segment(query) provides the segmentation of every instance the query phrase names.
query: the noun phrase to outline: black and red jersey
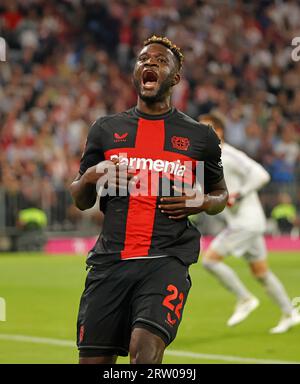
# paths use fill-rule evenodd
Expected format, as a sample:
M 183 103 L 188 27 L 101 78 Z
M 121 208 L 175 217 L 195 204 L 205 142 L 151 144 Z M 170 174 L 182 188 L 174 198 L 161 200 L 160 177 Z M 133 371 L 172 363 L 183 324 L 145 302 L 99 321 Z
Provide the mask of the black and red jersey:
M 90 167 L 102 161 L 125 156 L 131 164 L 147 167 L 151 170 L 158 171 L 159 179 L 154 187 L 159 189 L 156 196 L 109 196 L 100 199 L 100 208 L 104 213 L 103 229 L 97 241 L 88 258 L 88 264 L 99 264 L 109 260 L 174 256 L 179 258 L 187 265 L 197 261 L 199 253 L 200 235 L 197 229 L 193 227 L 187 219 L 179 221 L 169 219 L 167 215 L 161 212 L 158 206 L 160 202 L 160 189 L 164 179 L 173 180 L 182 176 L 184 171 L 182 164 L 187 161 L 193 165 L 198 161 L 203 161 L 204 182 L 206 192 L 210 190 L 210 186 L 222 180 L 223 176 L 220 141 L 215 132 L 211 127 L 201 124 L 174 108 L 169 112 L 163 115 L 150 115 L 142 113 L 137 108 L 133 108 L 128 111 L 100 118 L 92 126 L 88 136 L 85 150 L 80 163 L 80 171 L 81 175 Z M 195 166 L 189 170 L 194 173 Z

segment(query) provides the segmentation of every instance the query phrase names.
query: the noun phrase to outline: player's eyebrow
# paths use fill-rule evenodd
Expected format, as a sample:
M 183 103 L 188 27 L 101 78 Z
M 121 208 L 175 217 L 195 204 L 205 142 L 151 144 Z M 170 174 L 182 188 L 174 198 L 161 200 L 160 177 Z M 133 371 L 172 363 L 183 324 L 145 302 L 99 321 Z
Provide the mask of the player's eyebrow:
M 149 56 L 146 52 L 144 53 L 140 54 L 139 53 L 138 58 L 140 58 L 144 56 Z
M 158 57 L 156 58 L 161 57 L 162 57 L 167 60 L 169 60 L 168 56 L 162 53 L 156 53 L 158 54 L 153 54 L 153 56 Z M 145 56 L 149 57 L 149 53 L 147 52 L 145 52 L 141 54 L 138 57 L 139 59 Z

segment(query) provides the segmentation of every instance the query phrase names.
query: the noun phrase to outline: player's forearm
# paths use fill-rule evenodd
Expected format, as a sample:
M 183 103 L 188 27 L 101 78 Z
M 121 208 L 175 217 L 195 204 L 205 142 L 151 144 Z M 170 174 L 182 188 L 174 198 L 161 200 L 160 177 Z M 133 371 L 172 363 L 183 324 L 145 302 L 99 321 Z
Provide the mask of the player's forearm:
M 81 210 L 85 210 L 90 208 L 93 207 L 96 201 L 96 188 L 95 184 L 89 183 L 85 179 L 84 174 L 81 178 L 76 180 L 71 184 L 70 189 L 71 195 L 76 206 L 78 208 Z
M 207 186 L 207 188 L 206 192 L 204 196 L 204 202 L 202 206 L 202 211 L 203 211 L 209 215 L 215 215 L 223 211 L 226 205 L 229 196 L 228 191 L 224 178 L 219 181 L 219 182 L 212 185 Z
M 218 190 L 215 190 L 205 195 L 204 200 L 203 209 L 204 207 L 203 211 L 209 215 L 215 215 L 223 211 L 226 205 L 228 198 L 228 193 L 227 189 L 222 189 Z

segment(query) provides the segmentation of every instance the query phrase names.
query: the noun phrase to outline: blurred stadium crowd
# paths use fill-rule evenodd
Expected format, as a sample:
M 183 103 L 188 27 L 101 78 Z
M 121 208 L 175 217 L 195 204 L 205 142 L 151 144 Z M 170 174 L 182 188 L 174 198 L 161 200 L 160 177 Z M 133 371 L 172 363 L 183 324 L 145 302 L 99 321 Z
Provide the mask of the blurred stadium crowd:
M 130 80 L 136 54 L 144 40 L 152 34 L 165 35 L 182 48 L 185 58 L 182 82 L 175 90 L 173 100 L 175 106 L 195 118 L 217 107 L 226 117 L 226 134 L 228 142 L 245 151 L 252 157 L 262 163 L 271 174 L 273 182 L 263 191 L 262 198 L 268 216 L 279 202 L 293 207 L 293 222 L 297 223 L 295 210 L 300 210 L 300 191 L 298 187 L 300 178 L 300 62 L 292 62 L 291 55 L 293 37 L 300 36 L 300 4 L 296 1 L 247 1 L 147 0 L 142 1 L 126 0 L 115 1 L 87 0 L 5 0 L 0 2 L 0 36 L 5 38 L 9 47 L 7 63 L 0 63 L 0 194 L 6 210 L 1 226 L 12 227 L 16 225 L 19 210 L 27 206 L 39 205 L 47 214 L 49 227 L 53 229 L 77 228 L 83 225 L 82 216 L 72 206 L 67 188 L 77 172 L 89 126 L 97 117 L 127 109 L 135 104 L 136 97 Z

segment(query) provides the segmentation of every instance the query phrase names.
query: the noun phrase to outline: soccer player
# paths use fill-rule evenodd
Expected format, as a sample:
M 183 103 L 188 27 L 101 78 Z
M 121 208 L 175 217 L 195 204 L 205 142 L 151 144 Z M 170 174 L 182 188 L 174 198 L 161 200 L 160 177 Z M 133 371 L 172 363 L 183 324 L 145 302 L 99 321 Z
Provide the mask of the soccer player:
M 300 323 L 300 316 L 293 307 L 282 284 L 268 267 L 266 246 L 263 234 L 265 230 L 266 220 L 257 192 L 262 187 L 270 181 L 270 176 L 261 165 L 251 159 L 244 153 L 224 142 L 224 124 L 222 116 L 216 113 L 212 113 L 200 117 L 201 123 L 212 125 L 216 131 L 222 142 L 222 159 L 225 178 L 228 186 L 229 196 L 227 207 L 223 212 L 227 225 L 226 229 L 219 233 L 203 256 L 203 266 L 216 277 L 219 282 L 236 296 L 237 302 L 234 312 L 227 322 L 227 326 L 233 326 L 243 321 L 259 304 L 259 300 L 251 294 L 232 269 L 222 262 L 227 255 L 243 256 L 248 263 L 253 275 L 264 287 L 269 295 L 281 310 L 282 316 L 277 326 L 271 329 L 271 333 L 283 333 L 293 326 Z
M 215 215 L 224 209 L 228 196 L 221 163 L 220 141 L 212 128 L 199 123 L 172 107 L 171 100 L 172 89 L 180 80 L 180 71 L 183 59 L 181 51 L 166 38 L 153 36 L 146 41 L 136 60 L 133 75 L 133 81 L 138 95 L 136 107 L 124 112 L 100 118 L 92 125 L 81 161 L 79 173 L 71 186 L 71 192 L 76 206 L 82 210 L 92 207 L 96 200 L 96 185 L 100 177 L 106 176 L 112 192 L 115 186 L 119 192 L 116 196 L 112 194 L 100 197 L 100 208 L 104 213 L 104 222 L 102 232 L 87 259 L 89 270 L 79 308 L 77 341 L 80 363 L 115 363 L 118 355 L 127 356 L 129 351 L 131 363 L 161 363 L 165 349 L 175 338 L 190 287 L 189 265 L 197 261 L 199 250 L 199 233 L 189 222 L 187 218 L 190 214 L 202 212 Z M 193 164 L 193 173 L 197 161 L 204 161 L 205 192 L 203 201 L 186 193 L 179 196 L 175 193 L 161 194 L 163 181 L 172 181 L 181 179 L 188 170 L 187 161 Z M 144 170 L 156 176 L 150 186 L 160 193 L 143 195 L 130 194 L 124 197 L 124 183 L 132 186 L 136 177 Z M 192 208 L 186 201 L 195 199 Z M 111 168 L 119 177 L 113 178 Z M 124 168 L 128 168 L 128 173 L 124 173 Z

